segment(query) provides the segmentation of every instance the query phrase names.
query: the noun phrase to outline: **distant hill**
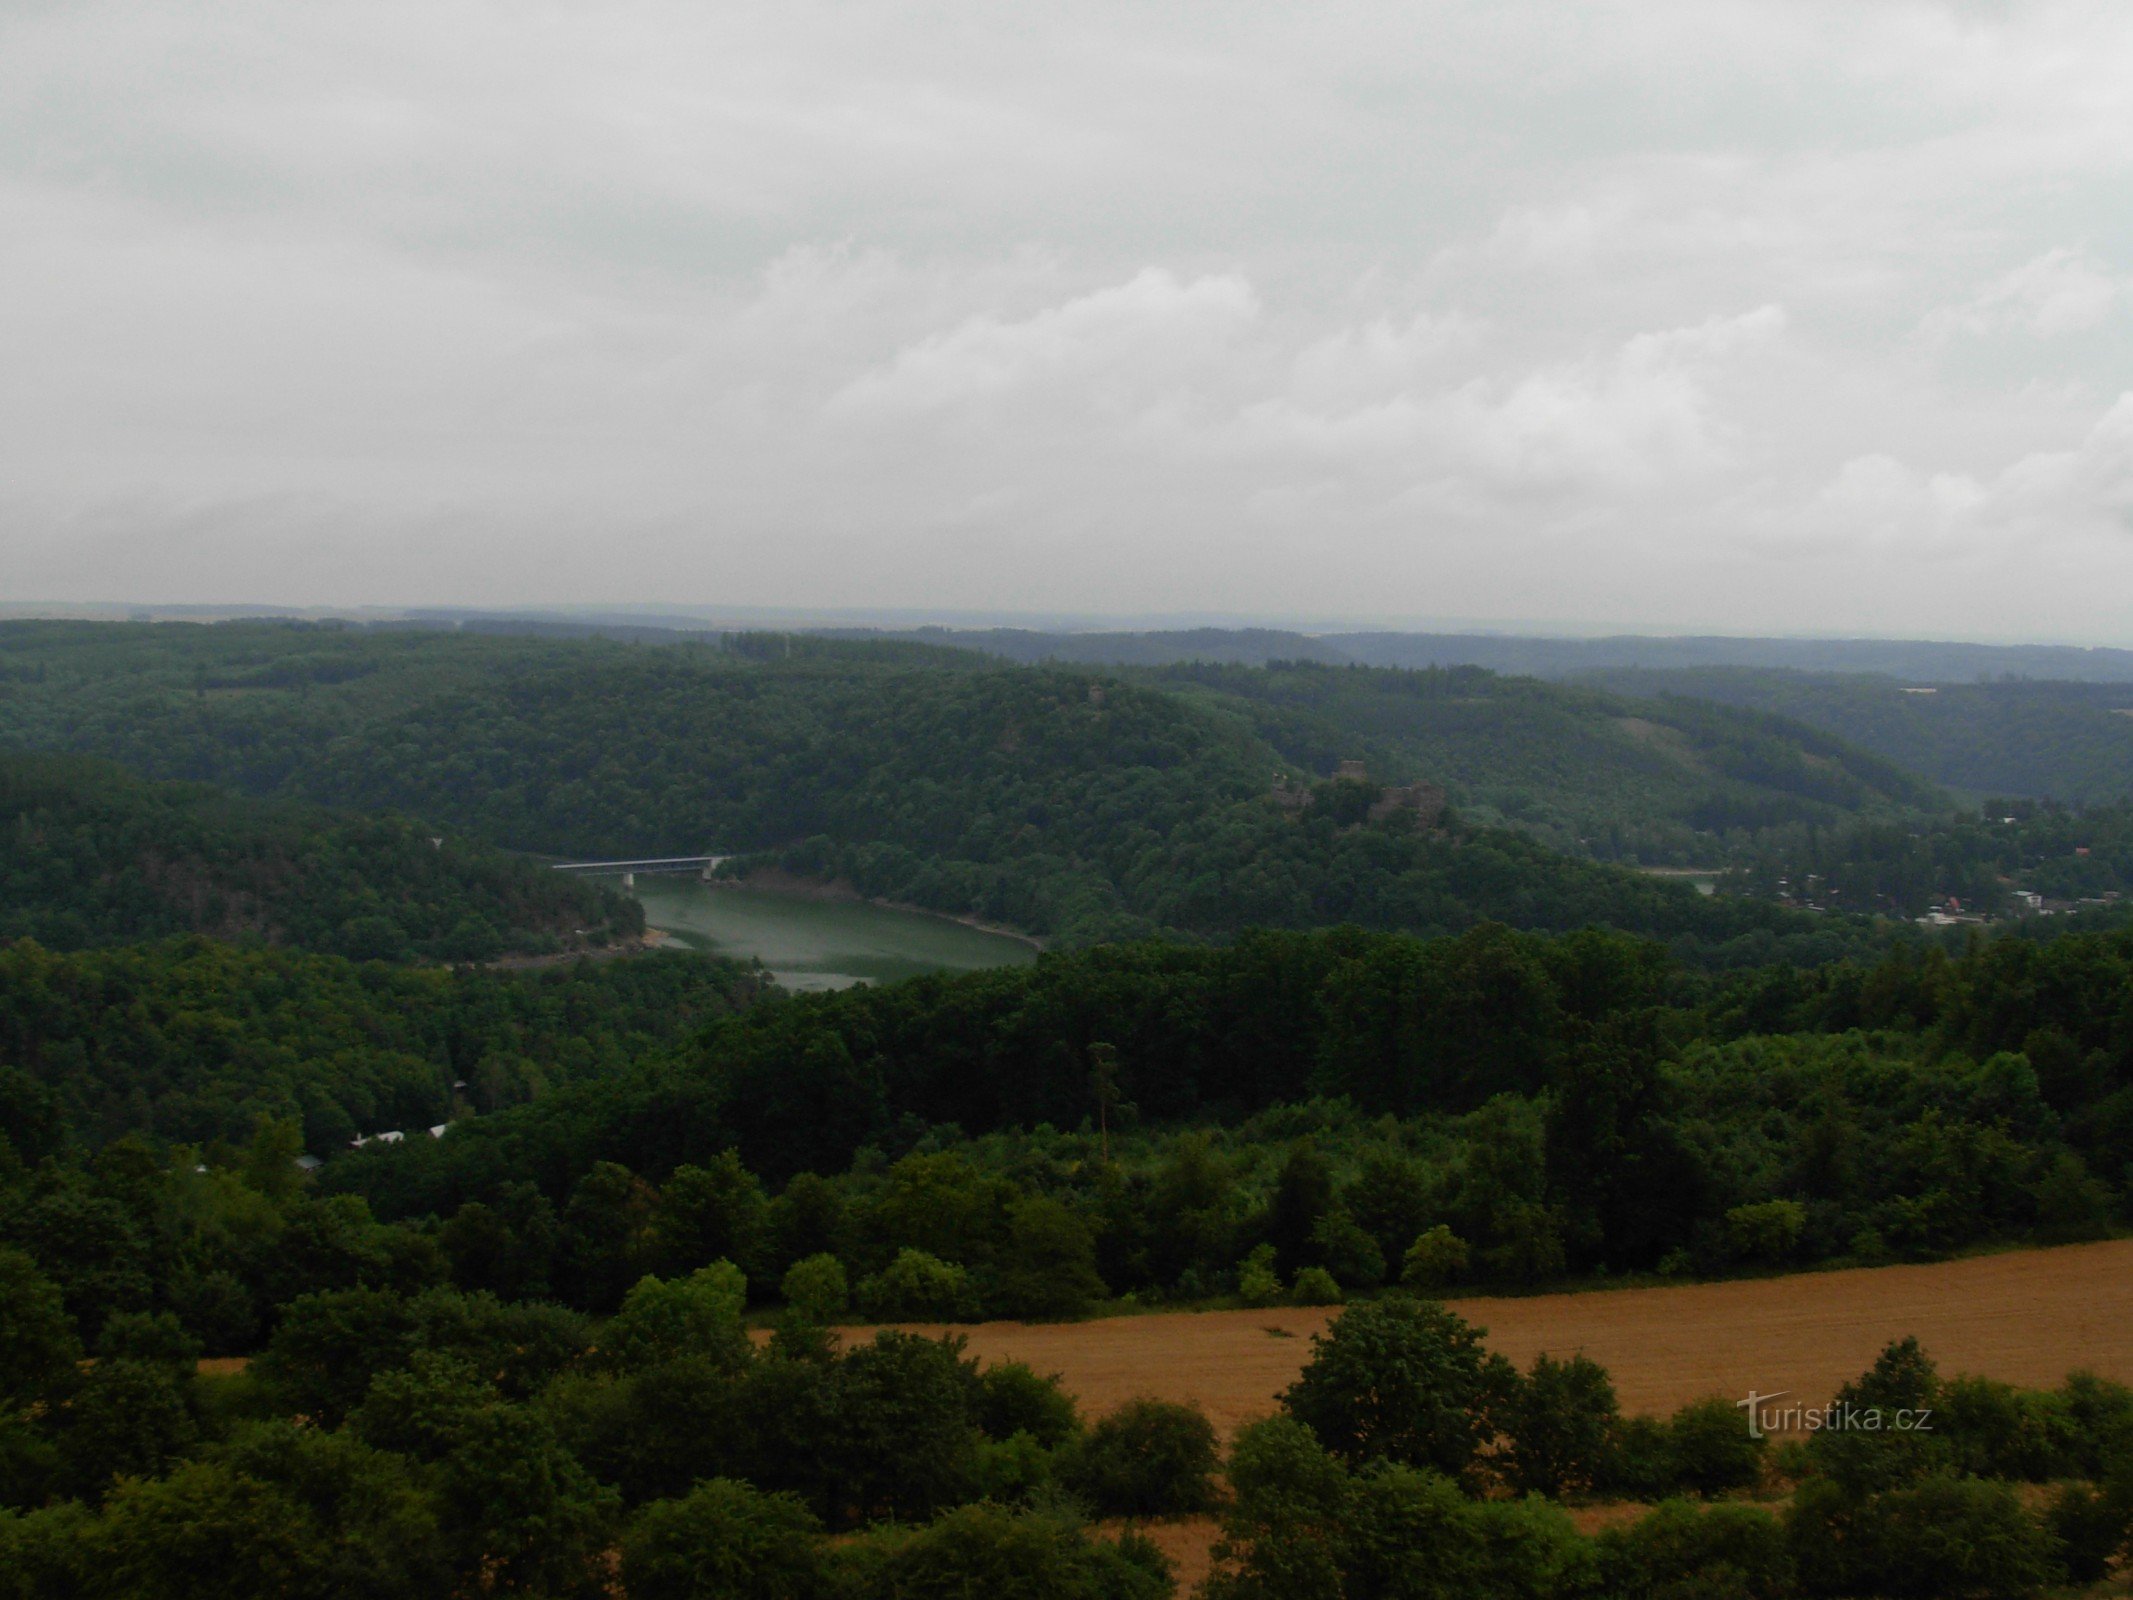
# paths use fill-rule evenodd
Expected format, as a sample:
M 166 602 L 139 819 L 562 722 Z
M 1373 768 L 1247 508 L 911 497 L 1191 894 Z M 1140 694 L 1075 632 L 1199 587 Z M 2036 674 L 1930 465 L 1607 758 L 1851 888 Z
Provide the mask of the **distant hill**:
M 2133 798 L 2133 685 L 2063 682 L 1999 682 L 1908 686 L 1883 678 L 1713 668 L 1689 671 L 1616 671 L 1598 675 L 1591 681 L 1624 693 L 1684 695 L 1783 716 L 1827 732 L 1951 788 L 1974 795 L 2051 798 L 2070 803 L 2105 804 Z
M 929 627 L 906 630 L 825 629 L 825 636 L 906 640 L 975 650 L 1023 662 L 1057 661 L 1107 665 L 1155 665 L 1190 662 L 1260 665 L 1280 659 L 1405 668 L 1476 665 L 1507 675 L 1569 678 L 1626 670 L 1737 667 L 1883 676 L 1911 683 L 1959 683 L 2014 678 L 2133 684 L 2133 650 L 1927 641 L 1643 636 L 1560 638 L 1486 634 L 1375 632 L 1304 633 L 1265 628 L 1077 632 Z
M 1319 751 L 1344 755 L 1428 675 L 1357 673 L 1335 701 L 1277 704 L 1216 682 L 991 664 L 982 655 L 909 643 L 848 644 L 781 633 L 659 645 L 417 629 L 246 623 L 213 625 L 0 624 L 0 740 L 94 752 L 155 775 L 209 780 L 263 795 L 430 816 L 512 849 L 614 853 L 758 852 L 796 871 L 846 878 L 868 895 L 999 920 L 1072 943 L 1166 933 L 1223 938 L 1253 926 L 1457 930 L 1487 919 L 1538 929 L 1606 924 L 1708 948 L 1743 938 L 1843 945 L 1843 930 L 1551 852 L 1524 834 L 1470 824 L 1432 832 L 1399 815 L 1360 826 L 1368 795 L 1335 793 L 1297 814 L 1273 803 L 1276 772 L 1320 776 Z M 1606 697 L 1544 685 L 1501 689 L 1476 678 L 1433 688 L 1441 715 L 1478 722 L 1480 743 L 1499 742 L 1507 791 L 1521 762 L 1554 771 L 1537 815 L 1632 768 L 1665 791 L 1671 829 L 1700 802 L 1715 825 L 1751 824 L 1755 802 L 1785 817 L 1904 801 L 1862 764 L 1735 713 L 1645 712 Z M 1392 722 L 1374 735 L 1388 765 L 1436 760 L 1414 732 Z M 1508 748 L 1579 730 L 1557 752 Z
M 1404 671 L 1287 663 L 1259 669 L 1197 665 L 1156 668 L 1146 679 L 1202 697 L 1243 717 L 1256 734 L 1296 765 L 1324 773 L 1341 758 L 1361 758 L 1388 782 L 1425 779 L 1445 786 L 1474 819 L 1516 826 L 1567 852 L 1655 864 L 1710 864 L 1759 830 L 1948 809 L 1950 798 L 1898 766 L 1794 720 L 1676 697 L 1634 698 L 1597 689 L 1502 676 L 1476 667 Z
M 1283 630 L 1203 628 L 1173 631 L 1060 633 L 1014 629 L 957 629 L 926 627 L 909 630 L 819 629 L 820 636 L 850 640 L 890 639 L 977 651 L 1025 664 L 1054 663 L 1092 665 L 1153 666 L 1184 662 L 1261 665 L 1271 660 L 1300 660 L 1342 665 L 1356 659 L 1327 641 Z
M 203 784 L 145 783 L 106 762 L 68 756 L 0 754 L 0 941 L 29 937 L 51 949 L 67 950 L 198 933 L 367 959 L 481 960 L 501 954 L 579 950 L 643 931 L 641 906 L 600 886 L 559 875 L 461 836 L 441 836 L 400 816 L 350 816 L 286 802 L 240 799 Z
M 1963 683 L 2007 677 L 2133 684 L 2133 650 L 2047 646 L 2002 646 L 1930 641 L 1630 636 L 1590 639 L 1525 638 L 1488 635 L 1379 633 L 1340 633 L 1323 636 L 1318 643 L 1359 663 L 1388 666 L 1481 665 L 1500 672 L 1560 678 L 1630 669 L 1757 668 L 1819 673 L 1871 674 L 1912 683 Z

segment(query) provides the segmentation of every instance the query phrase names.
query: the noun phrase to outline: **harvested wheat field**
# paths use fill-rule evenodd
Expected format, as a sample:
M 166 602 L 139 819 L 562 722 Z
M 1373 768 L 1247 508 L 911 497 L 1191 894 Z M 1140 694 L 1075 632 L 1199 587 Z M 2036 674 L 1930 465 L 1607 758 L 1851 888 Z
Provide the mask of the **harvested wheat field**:
M 1999 1254 L 1943 1263 L 1815 1273 L 1751 1281 L 1458 1301 L 1454 1309 L 1487 1329 L 1489 1344 L 1523 1366 L 1537 1353 L 1586 1354 L 1610 1370 L 1625 1411 L 1663 1413 L 1702 1396 L 1781 1393 L 1816 1404 L 1866 1367 L 1886 1341 L 1915 1333 L 1945 1373 L 1975 1373 L 2029 1386 L 2052 1386 L 2078 1368 L 2133 1383 L 2133 1240 Z M 967 1336 L 971 1354 L 986 1360 L 1020 1360 L 1060 1378 L 1092 1416 L 1141 1394 L 1194 1402 L 1225 1432 L 1266 1413 L 1309 1356 L 1309 1340 L 1337 1311 L 1286 1309 L 1154 1314 L 1050 1325 L 997 1322 L 946 1330 Z

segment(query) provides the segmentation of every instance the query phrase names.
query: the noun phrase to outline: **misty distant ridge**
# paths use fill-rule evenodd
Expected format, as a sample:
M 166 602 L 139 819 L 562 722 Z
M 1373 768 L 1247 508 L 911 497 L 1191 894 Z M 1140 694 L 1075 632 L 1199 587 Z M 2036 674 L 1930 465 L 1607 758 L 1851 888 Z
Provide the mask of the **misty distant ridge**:
M 759 607 L 697 608 L 614 607 L 495 609 L 455 607 L 327 609 L 239 605 L 96 605 L 5 608 L 4 614 L 171 621 L 343 620 L 372 627 L 424 626 L 569 637 L 598 636 L 647 642 L 751 631 L 789 631 L 839 639 L 904 641 L 971 650 L 1022 663 L 1155 666 L 1194 662 L 1253 665 L 1279 660 L 1401 668 L 1468 665 L 1512 675 L 1562 679 L 1623 672 L 1731 668 L 1879 676 L 1916 684 L 1963 684 L 2011 678 L 2096 683 L 2133 683 L 2133 649 L 2039 644 L 1999 645 L 1954 641 L 1627 634 L 1593 637 L 1487 632 L 1374 630 L 1306 631 L 1260 626 L 1098 627 L 1063 618 L 1051 627 L 988 625 L 981 615 L 950 613 L 952 621 L 903 621 L 910 614 L 889 610 L 854 614 Z
M 1017 629 L 964 630 L 928 627 L 909 630 L 809 629 L 841 638 L 890 638 L 976 649 L 1022 662 L 1049 660 L 1094 665 L 1161 665 L 1191 661 L 1259 665 L 1271 660 L 1310 660 L 1326 664 L 1408 668 L 1470 664 L 1510 675 L 1569 678 L 1619 671 L 1722 667 L 1876 675 L 1921 684 L 1963 683 L 2005 678 L 2111 683 L 2133 683 L 2133 650 L 2036 645 L 2005 646 L 1927 641 L 1635 636 L 1581 639 L 1481 634 L 1378 632 L 1310 634 L 1263 628 L 1059 633 Z

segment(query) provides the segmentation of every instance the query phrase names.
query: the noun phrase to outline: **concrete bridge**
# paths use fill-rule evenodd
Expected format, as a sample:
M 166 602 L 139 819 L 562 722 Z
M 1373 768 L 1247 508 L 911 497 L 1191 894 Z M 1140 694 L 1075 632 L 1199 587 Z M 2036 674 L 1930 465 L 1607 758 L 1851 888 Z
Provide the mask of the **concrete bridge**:
M 622 876 L 626 887 L 633 886 L 636 874 L 661 875 L 677 875 L 694 874 L 707 881 L 718 864 L 728 858 L 723 855 L 701 855 L 666 858 L 644 858 L 553 863 L 551 869 L 562 872 Z

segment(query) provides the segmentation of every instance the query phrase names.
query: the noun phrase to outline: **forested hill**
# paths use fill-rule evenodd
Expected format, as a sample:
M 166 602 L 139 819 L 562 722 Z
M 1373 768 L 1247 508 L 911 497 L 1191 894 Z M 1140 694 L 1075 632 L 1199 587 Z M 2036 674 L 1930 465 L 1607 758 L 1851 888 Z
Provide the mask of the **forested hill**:
M 261 794 L 430 816 L 509 848 L 618 854 L 770 851 L 795 869 L 847 877 L 867 894 L 981 915 L 1074 942 L 1168 932 L 1221 938 L 1254 926 L 1307 927 L 1345 922 L 1419 932 L 1455 931 L 1487 919 L 1546 929 L 1601 923 L 1709 948 L 1749 940 L 1736 954 L 1765 960 L 1788 938 L 1807 954 L 1842 948 L 1849 930 L 1567 858 L 1515 833 L 1484 828 L 1415 829 L 1405 815 L 1361 826 L 1366 794 L 1333 794 L 1298 817 L 1270 801 L 1281 710 L 1191 687 L 1055 668 L 1000 667 L 968 653 L 901 645 L 852 646 L 777 635 L 663 646 L 286 625 L 161 626 L 24 624 L 0 627 L 0 741 L 101 753 L 147 774 L 220 782 Z M 1650 771 L 1679 767 L 1670 723 L 1615 732 L 1617 751 L 1653 741 Z M 1554 776 L 1558 793 L 1612 781 L 1570 752 Z M 1328 751 L 1362 735 L 1329 714 L 1319 736 Z M 1829 803 L 1770 790 L 1778 807 Z M 1688 764 L 1715 759 L 1723 741 L 1706 740 Z
M 1762 829 L 1831 825 L 1862 813 L 1886 815 L 1946 809 L 1946 796 L 1901 768 L 1799 723 L 1674 696 L 1640 699 L 1466 667 L 1405 671 L 1277 661 L 1266 667 L 1179 665 L 1152 671 L 1147 679 L 1233 707 L 1285 758 L 1311 770 L 1327 770 L 1341 757 L 1361 757 L 1391 782 L 1426 778 L 1450 788 L 1471 819 L 1513 824 L 1567 853 L 1656 864 L 1697 864 L 1715 861 Z
M 1883 678 L 1725 668 L 1610 672 L 1595 681 L 1623 693 L 1680 695 L 1775 714 L 1827 732 L 1949 787 L 1979 795 L 2026 796 L 2083 804 L 2109 804 L 2133 797 L 2133 684 L 2017 680 L 1939 684 Z
M 634 901 L 595 884 L 569 879 L 460 836 L 439 836 L 402 816 L 346 814 L 287 802 L 245 799 L 199 784 L 143 782 L 110 763 L 78 756 L 0 755 L 0 941 L 28 937 L 56 950 L 148 940 L 184 933 L 288 945 L 360 959 L 482 960 L 509 953 L 546 953 L 588 948 L 643 932 L 642 908 Z
M 752 1002 L 765 987 L 759 971 L 679 951 L 529 971 L 395 967 L 291 951 L 238 948 L 200 937 L 104 949 L 57 954 L 27 940 L 0 947 L 0 1168 L 9 1143 L 33 1162 L 45 1145 L 96 1145 L 134 1133 L 170 1143 L 243 1142 L 264 1118 L 292 1120 L 312 1153 L 331 1157 L 359 1133 L 428 1128 L 464 1111 L 493 1112 L 579 1079 L 616 1079 L 711 1019 Z

